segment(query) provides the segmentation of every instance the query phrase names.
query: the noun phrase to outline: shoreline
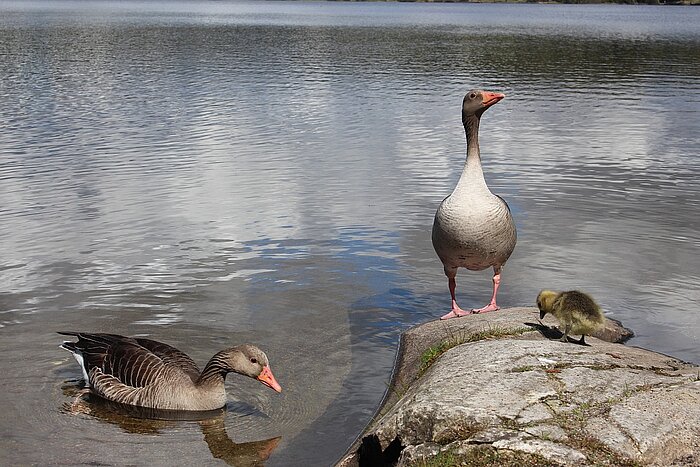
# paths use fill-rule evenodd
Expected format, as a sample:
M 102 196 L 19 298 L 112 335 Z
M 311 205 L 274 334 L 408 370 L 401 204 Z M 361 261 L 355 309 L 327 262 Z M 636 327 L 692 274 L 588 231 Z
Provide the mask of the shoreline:
M 560 1 L 554 0 L 326 0 L 333 2 L 355 2 L 359 3 L 366 2 L 383 2 L 406 3 L 459 3 L 492 4 L 496 3 L 503 4 L 535 4 L 558 5 L 601 5 L 605 4 L 614 5 L 645 6 L 696 6 L 700 5 L 700 0 L 564 0 Z
M 538 323 L 536 307 L 515 307 L 497 312 L 444 321 L 435 320 L 415 326 L 402 333 L 389 385 L 371 420 L 336 465 L 344 467 L 370 465 L 437 465 L 448 455 L 453 463 L 468 458 L 482 465 L 516 465 L 526 462 L 548 462 L 552 465 L 578 465 L 582 462 L 614 461 L 614 465 L 661 465 L 677 458 L 700 460 L 700 368 L 672 357 L 636 347 L 621 345 L 634 335 L 615 320 L 608 319 L 605 327 L 587 347 L 550 340 L 557 337 L 553 318 L 546 316 L 543 326 Z M 684 431 L 674 438 L 645 431 L 641 434 L 615 427 L 635 418 L 629 414 L 612 423 L 605 417 L 614 417 L 617 409 L 628 410 L 651 390 L 659 392 L 659 406 L 650 413 L 668 413 L 668 403 L 682 396 L 697 402 L 684 421 L 696 430 L 691 437 Z M 576 411 L 585 412 L 605 437 L 578 419 L 571 428 L 567 425 Z M 475 382 L 484 377 L 480 384 L 501 397 L 493 399 L 484 396 Z M 636 449 L 641 438 L 650 448 Z M 595 382 L 599 387 L 593 392 L 585 388 Z M 528 404 L 523 403 L 523 394 L 530 394 Z M 661 463 L 654 463 L 654 456 L 662 456 Z M 669 423 L 678 422 L 673 416 L 667 416 Z M 609 394 L 601 401 L 598 392 Z M 580 390 L 572 381 L 586 386 Z

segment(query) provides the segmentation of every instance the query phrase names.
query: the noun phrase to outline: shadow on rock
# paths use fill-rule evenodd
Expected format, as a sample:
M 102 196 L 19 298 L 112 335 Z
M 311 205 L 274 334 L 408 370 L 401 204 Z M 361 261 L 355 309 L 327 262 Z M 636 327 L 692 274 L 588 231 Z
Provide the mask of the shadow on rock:
M 396 464 L 404 447 L 397 436 L 385 449 L 382 449 L 381 444 L 378 437 L 373 434 L 363 438 L 360 446 L 358 450 L 358 459 L 359 467 L 377 467 L 392 466 Z
M 541 323 L 535 323 L 527 322 L 523 324 L 536 330 L 544 337 L 550 340 L 561 340 L 564 334 L 557 328 L 553 327 L 547 326 Z M 590 346 L 589 344 L 580 341 L 567 336 L 567 342 L 574 344 L 585 346 Z

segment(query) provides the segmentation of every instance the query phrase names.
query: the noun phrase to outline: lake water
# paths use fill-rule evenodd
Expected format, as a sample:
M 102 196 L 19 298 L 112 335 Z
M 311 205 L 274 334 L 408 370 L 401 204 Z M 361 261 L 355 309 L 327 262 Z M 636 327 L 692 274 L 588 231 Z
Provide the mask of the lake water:
M 0 5 L 0 338 L 3 354 L 0 364 L 0 464 L 76 464 L 207 465 L 223 461 L 244 466 L 270 455 L 267 465 L 327 465 L 338 459 L 372 416 L 388 382 L 400 331 L 444 314 L 450 307 L 446 281 L 429 239 L 434 211 L 456 182 L 466 153 L 459 112 L 464 92 L 476 86 L 508 95 L 484 115 L 481 127 L 482 156 L 488 185 L 509 202 L 519 230 L 518 246 L 504 271 L 499 305 L 532 305 L 540 288 L 581 289 L 592 293 L 608 314 L 637 332 L 631 343 L 700 364 L 700 139 L 700 9 L 691 7 L 364 3 L 35 2 L 3 1 Z M 229 410 L 208 420 L 147 420 L 89 401 L 70 406 L 81 379 L 78 365 L 59 346 L 58 330 L 104 331 L 147 336 L 175 345 L 203 364 L 219 348 L 250 341 L 265 349 L 284 392 L 278 395 L 252 380 L 233 375 L 228 378 Z M 458 295 L 463 307 L 484 306 L 491 292 L 490 272 L 459 272 Z

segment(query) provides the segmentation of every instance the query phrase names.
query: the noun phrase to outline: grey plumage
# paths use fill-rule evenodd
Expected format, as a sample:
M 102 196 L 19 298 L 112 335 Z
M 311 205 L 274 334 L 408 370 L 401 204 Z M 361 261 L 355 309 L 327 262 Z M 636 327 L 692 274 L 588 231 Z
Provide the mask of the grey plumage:
M 442 201 L 435 215 L 432 232 L 432 242 L 435 250 L 443 264 L 445 273 L 448 278 L 453 302 L 452 314 L 459 316 L 466 313 L 457 306 L 454 292 L 457 270 L 461 267 L 471 270 L 482 270 L 492 266 L 494 273 L 494 290 L 491 303 L 480 310 L 472 310 L 472 312 L 497 310 L 496 297 L 501 269 L 514 250 L 517 238 L 516 229 L 509 207 L 502 198 L 492 193 L 486 184 L 482 170 L 478 137 L 480 119 L 483 112 L 505 96 L 501 94 L 475 90 L 468 92 L 463 101 L 462 119 L 465 128 L 467 143 L 467 157 L 462 174 L 452 193 Z M 453 317 L 449 314 L 442 318 Z
M 158 409 L 181 410 L 211 410 L 225 406 L 226 400 L 224 382 L 226 374 L 234 372 L 257 379 L 277 391 L 282 391 L 269 369 L 269 362 L 264 352 L 252 345 L 242 345 L 224 350 L 213 356 L 201 372 L 195 362 L 188 356 L 174 347 L 154 340 L 101 333 L 59 332 L 59 334 L 77 337 L 77 342 L 65 342 L 60 346 L 73 354 L 82 368 L 84 376 L 92 392 L 104 398 L 118 403 Z

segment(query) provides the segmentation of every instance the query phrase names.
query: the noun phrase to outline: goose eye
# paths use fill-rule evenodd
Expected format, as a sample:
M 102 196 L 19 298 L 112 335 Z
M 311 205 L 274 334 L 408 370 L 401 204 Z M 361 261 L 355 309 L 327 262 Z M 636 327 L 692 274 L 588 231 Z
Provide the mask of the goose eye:
M 476 93 L 470 93 L 469 98 L 471 99 L 475 99 L 476 97 Z
M 254 364 L 258 363 L 257 362 L 257 359 L 253 357 L 253 358 L 250 359 L 250 362 Z

